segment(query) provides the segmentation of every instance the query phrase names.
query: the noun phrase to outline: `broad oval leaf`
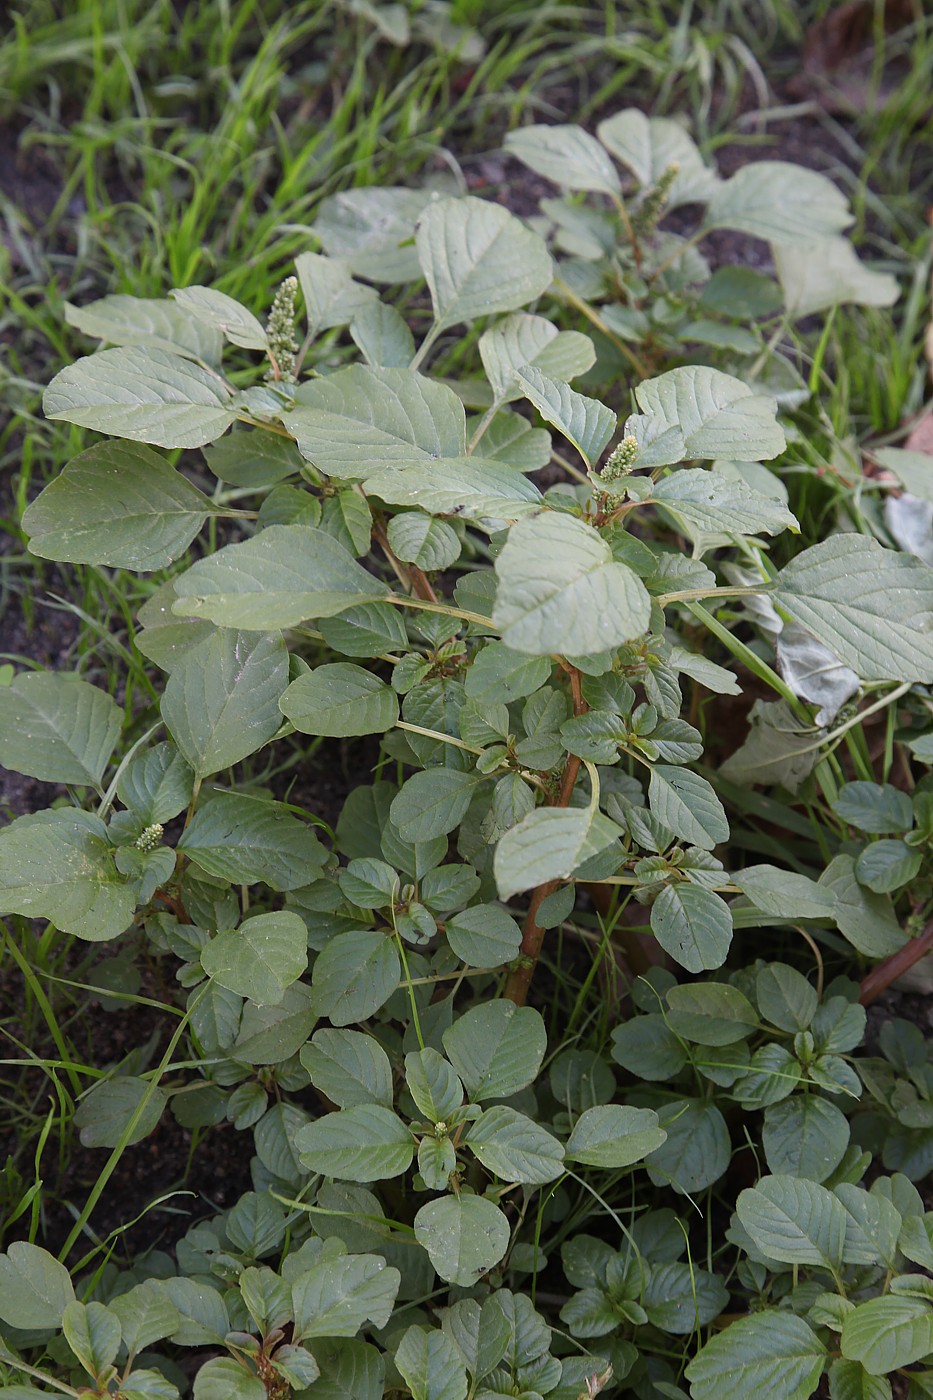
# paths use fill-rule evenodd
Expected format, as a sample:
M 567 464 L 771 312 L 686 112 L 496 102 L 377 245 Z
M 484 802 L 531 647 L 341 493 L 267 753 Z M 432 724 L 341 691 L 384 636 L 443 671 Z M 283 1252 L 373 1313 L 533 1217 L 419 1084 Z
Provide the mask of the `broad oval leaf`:
M 527 367 L 535 367 L 552 380 L 566 381 L 586 372 L 595 363 L 595 349 L 589 337 L 574 331 L 559 331 L 555 325 L 544 317 L 519 312 L 502 319 L 479 338 L 479 350 L 484 369 L 497 399 L 504 403 L 521 396 L 521 388 L 515 381 L 515 372 Z
M 446 1281 L 469 1287 L 503 1258 L 510 1240 L 509 1224 L 504 1214 L 490 1201 L 477 1195 L 443 1196 L 421 1207 L 414 1218 L 415 1237 L 426 1250 L 437 1273 Z
M 655 764 L 652 768 L 649 786 L 649 804 L 653 814 L 661 824 L 683 840 L 704 850 L 712 850 L 718 843 L 728 839 L 729 827 L 725 812 L 719 799 L 709 782 L 691 770 L 665 764 Z
M 522 393 L 533 405 L 545 420 L 560 431 L 570 441 L 590 467 L 595 465 L 616 430 L 617 415 L 603 403 L 572 390 L 567 384 L 548 377 L 534 366 L 526 365 L 515 373 L 514 378 Z
M 511 132 L 505 137 L 504 148 L 532 170 L 569 190 L 588 191 L 617 195 L 620 191 L 619 176 L 604 147 L 579 125 L 531 125 Z
M 658 942 L 681 966 L 694 973 L 716 968 L 724 963 L 731 945 L 733 928 L 730 908 L 717 894 L 687 881 L 666 885 L 652 906 L 650 920 L 652 930 Z
M 740 1192 L 737 1204 L 738 1217 L 756 1245 L 770 1258 L 784 1263 L 813 1265 L 835 1269 L 841 1266 L 846 1233 L 846 1213 L 842 1204 L 830 1191 L 814 1182 L 785 1175 L 777 1174 L 762 1178 L 756 1187 Z
M 827 1100 L 813 1093 L 803 1096 L 794 1096 L 766 1108 L 762 1138 L 766 1158 L 770 1171 L 823 1182 L 829 1177 L 844 1157 L 850 1136 L 849 1124 L 841 1110 Z
M 244 348 L 265 351 L 268 347 L 267 333 L 260 321 L 245 307 L 235 299 L 215 289 L 201 286 L 195 286 L 182 289 L 174 289 L 171 294 L 175 301 L 194 319 L 215 327 L 234 345 Z
M 124 1136 L 130 1128 L 125 1145 L 133 1145 L 148 1136 L 158 1124 L 167 1103 L 167 1097 L 158 1085 L 136 1076 L 122 1076 L 112 1079 L 99 1081 L 78 1106 L 74 1120 L 84 1147 L 115 1147 L 123 1141 Z
M 331 938 L 315 962 L 312 975 L 314 1007 L 317 1013 L 326 1016 L 336 1026 L 344 1026 L 370 1016 L 386 1002 L 399 984 L 401 969 L 399 955 L 393 940 L 384 933 L 361 929 L 340 933 Z
M 56 809 L 18 818 L 0 833 L 0 911 L 47 919 L 62 931 L 90 941 L 105 941 L 121 934 L 132 920 L 136 902 L 134 893 L 117 872 L 103 823 L 90 815 L 74 809 Z
M 281 697 L 280 706 L 282 712 L 300 732 L 315 735 L 342 737 L 384 732 L 394 726 L 399 716 L 398 698 L 392 688 L 364 668 L 350 663 L 334 663 L 320 666 L 293 681 Z
M 72 674 L 36 671 L 19 673 L 8 686 L 0 687 L 0 765 L 42 781 L 99 787 L 122 726 L 122 711 L 108 694 Z
M 783 291 L 787 310 L 796 320 L 841 304 L 851 304 L 888 307 L 897 301 L 900 291 L 896 278 L 890 274 L 874 271 L 862 262 L 847 238 L 837 237 L 810 244 L 803 255 L 795 248 L 777 245 L 772 249 L 775 266 Z
M 750 1395 L 767 1395 L 770 1400 L 806 1400 L 816 1389 L 825 1364 L 825 1349 L 814 1331 L 802 1318 L 787 1310 L 772 1307 L 739 1320 L 711 1337 L 686 1369 L 693 1400 L 747 1400 Z
M 164 568 L 185 551 L 215 507 L 161 456 L 142 445 L 115 442 L 97 444 L 71 460 L 58 477 L 44 489 L 23 515 L 23 527 L 30 539 L 30 551 L 43 558 L 145 571 Z
M 532 1008 L 518 1007 L 507 998 L 479 1005 L 456 1019 L 442 1036 L 444 1048 L 473 1102 L 494 1098 L 508 1098 L 530 1084 L 536 1077 L 546 1052 L 547 1038 L 541 1014 Z
M 395 1364 L 414 1400 L 465 1400 L 469 1387 L 463 1356 L 454 1341 L 441 1329 L 410 1326 L 402 1337 L 395 1355 Z
M 285 805 L 238 793 L 217 793 L 201 803 L 177 844 L 177 848 L 208 874 L 236 883 L 249 885 L 261 881 L 277 891 L 286 891 L 308 884 L 319 875 L 327 859 L 327 853 L 308 825 L 289 812 Z
M 667 1133 L 660 1127 L 657 1114 L 652 1110 L 610 1104 L 588 1108 L 577 1119 L 565 1148 L 567 1160 L 607 1169 L 617 1169 L 631 1165 L 657 1149 L 667 1140 Z
M 778 244 L 804 248 L 839 234 L 853 222 L 846 197 L 827 177 L 797 164 L 778 161 L 756 161 L 743 166 L 714 193 L 707 210 L 704 229 L 729 228 Z
M 545 1184 L 559 1176 L 563 1169 L 564 1150 L 558 1140 L 528 1117 L 505 1105 L 496 1105 L 483 1113 L 469 1129 L 464 1140 L 483 1165 L 500 1180 L 533 1185 Z
M 591 525 L 565 514 L 547 510 L 515 524 L 495 564 L 498 585 L 493 620 L 510 649 L 529 655 L 584 655 L 614 648 L 641 635 L 649 627 L 650 600 L 642 582 L 627 566 L 614 560 L 609 545 Z
M 933 1352 L 933 1307 L 924 1299 L 908 1297 L 886 1296 L 872 1299 L 857 1306 L 843 1321 L 840 1347 L 845 1358 L 859 1362 L 870 1375 L 884 1375 L 914 1363 Z
M 260 1005 L 279 1005 L 286 990 L 307 968 L 307 932 L 305 924 L 297 914 L 284 911 L 257 914 L 243 921 L 237 929 L 219 932 L 202 950 L 200 960 L 202 967 L 211 979 L 231 991 Z
M 415 774 L 407 780 L 391 804 L 390 815 L 403 840 L 416 843 L 426 841 L 454 830 L 466 814 L 478 783 L 482 781 L 482 775 L 448 768 L 431 768 Z
M 754 392 L 744 382 L 708 366 L 683 366 L 637 385 L 635 397 L 642 414 L 628 418 L 624 432 L 635 436 L 640 446 L 636 461 L 639 468 L 671 465 L 690 458 L 720 458 L 754 461 L 773 458 L 786 447 L 784 434 L 776 420 L 777 405 L 774 399 Z
M 68 1269 L 45 1250 L 26 1241 L 14 1241 L 0 1258 L 0 1318 L 11 1326 L 23 1330 L 54 1328 L 60 1327 L 65 1308 L 74 1300 L 75 1295 Z
M 497 846 L 494 859 L 494 873 L 500 899 L 508 900 L 515 894 L 549 881 L 569 878 L 577 867 L 612 844 L 621 833 L 621 828 L 600 812 L 592 812 L 587 808 L 542 807 L 531 812 L 503 835 Z
M 342 1180 L 362 1183 L 390 1179 L 400 1175 L 409 1167 L 414 1157 L 415 1144 L 409 1128 L 389 1108 L 373 1104 L 362 1104 L 327 1114 L 298 1129 L 295 1140 L 303 1164 L 313 1172 Z
M 393 1085 L 391 1064 L 383 1048 L 373 1036 L 347 1029 L 323 1029 L 316 1032 L 309 1043 L 299 1051 L 301 1061 L 315 1087 L 340 1108 L 349 1108 L 362 1103 L 376 1103 L 391 1109 L 393 1098 Z
M 447 940 L 454 952 L 466 963 L 475 967 L 497 967 L 517 956 L 522 940 L 521 930 L 513 918 L 497 904 L 479 904 L 463 910 L 448 919 L 445 926 Z
M 249 540 L 225 546 L 197 563 L 175 580 L 175 611 L 182 616 L 206 618 L 222 627 L 237 627 L 259 631 L 289 627 L 314 618 L 332 616 L 355 604 L 380 601 L 389 590 L 354 560 L 347 550 L 322 529 L 300 525 L 273 525 Z
M 116 293 L 80 307 L 65 302 L 65 321 L 85 334 L 112 346 L 139 345 L 167 351 L 217 367 L 220 363 L 223 344 L 222 336 L 214 327 L 195 321 L 175 302 L 167 298 L 145 298 Z
M 598 138 L 607 149 L 634 174 L 644 191 L 657 184 L 673 164 L 679 167 L 668 193 L 667 208 L 685 203 L 705 202 L 721 184 L 715 171 L 706 166 L 693 140 L 679 121 L 658 117 L 648 117 L 640 109 L 628 108 L 601 122 L 597 128 Z

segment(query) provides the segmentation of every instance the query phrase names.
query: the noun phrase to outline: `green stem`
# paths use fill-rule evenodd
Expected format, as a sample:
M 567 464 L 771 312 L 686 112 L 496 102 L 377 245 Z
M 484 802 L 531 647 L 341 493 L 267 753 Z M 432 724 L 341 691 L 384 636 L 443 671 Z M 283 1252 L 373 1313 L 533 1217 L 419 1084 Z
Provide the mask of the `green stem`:
M 68 1049 L 52 1008 L 35 974 L 11 935 L 5 923 L 1 924 L 4 938 L 21 972 L 41 1011 L 62 1061 L 62 1066 L 69 1079 L 73 1091 L 76 1096 L 81 1093 L 81 1080 L 73 1065 L 73 1056 L 69 1055 Z

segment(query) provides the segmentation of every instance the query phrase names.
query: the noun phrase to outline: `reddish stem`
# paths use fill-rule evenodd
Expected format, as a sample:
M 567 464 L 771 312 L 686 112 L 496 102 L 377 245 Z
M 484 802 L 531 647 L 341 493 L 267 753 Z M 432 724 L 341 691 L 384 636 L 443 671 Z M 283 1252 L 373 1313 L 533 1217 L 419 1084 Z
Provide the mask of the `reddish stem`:
M 861 984 L 859 999 L 860 1003 L 867 1006 L 921 959 L 933 949 L 933 920 L 931 920 L 920 935 L 908 941 L 905 945 L 878 964 L 866 975 Z

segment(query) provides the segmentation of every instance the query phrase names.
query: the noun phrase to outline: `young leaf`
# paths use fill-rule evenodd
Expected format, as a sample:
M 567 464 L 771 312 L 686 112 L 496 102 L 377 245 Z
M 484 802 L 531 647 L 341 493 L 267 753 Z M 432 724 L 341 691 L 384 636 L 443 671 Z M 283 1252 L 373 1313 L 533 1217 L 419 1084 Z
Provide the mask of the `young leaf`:
M 76 676 L 66 673 L 34 671 L 17 674 L 9 685 L 0 688 L 0 761 L 5 767 L 43 781 L 99 787 L 122 726 L 122 712 L 109 695 Z
M 217 376 L 177 355 L 163 350 L 133 347 L 102 351 L 66 366 L 50 383 L 42 399 L 45 416 L 116 436 L 168 448 L 199 447 L 220 437 L 238 416 L 229 393 Z
M 650 1154 L 647 1164 L 649 1177 L 656 1186 L 669 1186 L 679 1194 L 694 1194 L 712 1185 L 728 1168 L 731 1152 L 729 1132 L 721 1112 L 713 1103 L 682 1099 L 667 1103 L 657 1111 L 660 1125 L 667 1132 L 667 1141 Z
M 803 551 L 781 570 L 772 584 L 772 600 L 821 640 L 864 680 L 933 682 L 933 569 L 911 556 L 882 548 L 871 538 L 855 533 L 834 535 Z
M 415 1238 L 425 1248 L 437 1273 L 446 1281 L 466 1287 L 472 1287 L 479 1278 L 502 1259 L 508 1247 L 510 1232 L 507 1217 L 490 1201 L 478 1195 L 443 1196 L 421 1207 L 414 1218 Z
M 714 193 L 709 204 L 703 229 L 730 228 L 777 244 L 809 249 L 812 244 L 834 237 L 853 222 L 846 198 L 828 178 L 799 165 L 781 161 L 754 161 L 741 168 Z
M 281 697 L 280 706 L 283 713 L 301 733 L 341 737 L 384 732 L 394 726 L 399 716 L 398 698 L 390 686 L 362 667 L 342 662 L 319 666 L 294 680 Z
M 659 1125 L 657 1114 L 652 1110 L 610 1104 L 586 1109 L 577 1120 L 565 1148 L 567 1160 L 607 1169 L 617 1169 L 631 1165 L 657 1149 L 667 1140 L 667 1133 Z
M 742 1191 L 738 1196 L 737 1209 L 739 1219 L 757 1246 L 772 1259 L 796 1265 L 805 1264 L 837 1269 L 841 1266 L 846 1232 L 846 1213 L 842 1205 L 830 1191 L 811 1181 L 784 1175 L 762 1177 L 755 1188 Z
M 450 526 L 419 511 L 405 511 L 393 516 L 387 528 L 387 534 L 390 546 L 398 558 L 405 562 L 413 563 L 424 570 L 432 571 L 447 568 L 458 559 L 461 549 L 460 540 Z
M 323 530 L 304 525 L 277 525 L 266 528 L 250 540 L 226 546 L 198 562 L 175 580 L 176 612 L 182 616 L 204 617 L 221 627 L 238 627 L 261 631 L 293 626 L 313 618 L 332 616 L 353 605 L 382 600 L 388 588 L 356 562 L 346 550 Z
M 298 1130 L 295 1140 L 303 1164 L 313 1172 L 345 1181 L 365 1183 L 393 1178 L 402 1174 L 410 1165 L 414 1156 L 415 1144 L 409 1129 L 392 1111 L 380 1105 L 360 1104 L 348 1109 L 326 1114 Z
M 690 1383 L 692 1400 L 747 1400 L 750 1395 L 767 1395 L 770 1400 L 807 1400 L 817 1386 L 825 1364 L 825 1349 L 815 1333 L 803 1319 L 788 1310 L 772 1307 L 744 1318 L 713 1335 L 687 1367 L 686 1376 Z
M 168 679 L 161 703 L 161 714 L 180 752 L 200 778 L 237 763 L 264 745 L 277 731 L 282 720 L 278 702 L 288 683 L 288 655 L 281 636 L 222 629 L 186 653 Z
M 498 584 L 493 620 L 510 649 L 530 655 L 584 655 L 615 647 L 639 637 L 649 626 L 650 601 L 643 584 L 628 567 L 615 561 L 608 544 L 591 526 L 568 515 L 548 510 L 521 521 L 512 529 L 495 565 Z
M 245 307 L 233 298 L 212 288 L 200 286 L 195 286 L 182 289 L 174 289 L 170 294 L 179 305 L 194 319 L 216 327 L 230 343 L 242 348 L 266 351 L 268 344 L 266 332 L 260 321 Z
M 500 205 L 468 196 L 460 199 L 444 199 L 428 206 L 417 221 L 416 244 L 419 260 L 432 295 L 436 326 L 440 329 L 475 320 L 479 316 L 519 309 L 547 290 L 552 278 L 552 263 L 543 240 Z
M 504 999 L 481 1004 L 455 1020 L 442 1037 L 445 1051 L 463 1083 L 472 1101 L 481 1102 L 486 1099 L 510 1097 L 535 1079 L 545 1054 L 547 1041 L 545 1028 L 540 1013 L 531 1008 L 519 1008 L 511 1001 Z
M 118 874 L 103 822 L 76 809 L 53 809 L 18 818 L 0 833 L 0 910 L 48 920 L 60 930 L 90 941 L 105 941 L 121 934 L 132 920 L 136 902 L 134 892 Z
M 574 125 L 531 125 L 511 132 L 505 137 L 504 148 L 538 174 L 569 190 L 595 192 L 618 196 L 620 190 L 619 176 L 604 148 L 581 127 Z
M 319 875 L 327 859 L 327 853 L 308 825 L 289 813 L 284 805 L 237 793 L 216 793 L 201 804 L 177 843 L 177 848 L 208 874 L 236 883 L 249 885 L 261 880 L 277 891 L 291 890 L 307 884 Z
M 193 787 L 193 772 L 172 744 L 164 742 L 137 754 L 123 771 L 117 783 L 117 796 L 138 817 L 143 827 L 158 823 L 163 824 L 184 810 L 189 803 Z
M 206 1361 L 195 1374 L 193 1388 L 193 1400 L 264 1400 L 266 1389 L 262 1382 L 233 1357 L 221 1357 Z
M 223 987 L 260 1005 L 279 1005 L 286 990 L 307 968 L 307 929 L 297 914 L 280 911 L 255 915 L 245 920 L 237 929 L 218 933 L 203 949 L 200 960 L 205 972 Z
M 418 1110 L 431 1123 L 443 1122 L 452 1117 L 462 1104 L 464 1096 L 463 1086 L 450 1064 L 434 1048 L 428 1047 L 422 1050 L 410 1052 L 405 1058 L 405 1075 L 407 1087 Z
M 766 964 L 758 973 L 755 984 L 757 1001 L 763 1018 L 780 1029 L 792 1033 L 805 1029 L 811 1024 L 819 1003 L 818 994 L 804 975 L 792 967 L 780 962 Z

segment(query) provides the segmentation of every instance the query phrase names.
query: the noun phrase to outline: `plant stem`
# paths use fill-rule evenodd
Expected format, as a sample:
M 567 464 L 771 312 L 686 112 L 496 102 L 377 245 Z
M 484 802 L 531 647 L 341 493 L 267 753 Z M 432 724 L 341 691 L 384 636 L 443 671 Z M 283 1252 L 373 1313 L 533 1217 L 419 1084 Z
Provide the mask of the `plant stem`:
M 933 920 L 929 921 L 920 935 L 910 940 L 902 947 L 871 969 L 862 981 L 860 989 L 859 1002 L 863 1005 L 869 1005 L 894 982 L 933 949 Z

